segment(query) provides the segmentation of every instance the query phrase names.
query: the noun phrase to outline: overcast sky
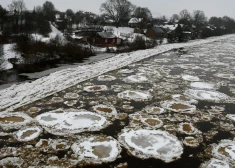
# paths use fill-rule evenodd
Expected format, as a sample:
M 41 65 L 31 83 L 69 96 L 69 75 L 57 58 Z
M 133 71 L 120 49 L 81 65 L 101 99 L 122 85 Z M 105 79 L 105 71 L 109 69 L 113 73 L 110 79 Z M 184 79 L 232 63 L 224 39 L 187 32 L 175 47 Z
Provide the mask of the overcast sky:
M 130 0 L 132 3 L 138 6 L 144 7 L 148 7 L 151 11 L 152 12 L 154 17 L 159 16 L 165 15 L 168 17 L 175 13 L 179 13 L 182 9 L 187 9 L 191 12 L 198 9 L 204 11 L 208 17 L 215 16 L 222 16 L 226 15 L 235 18 L 235 0 Z M 60 10 L 61 11 L 66 11 L 66 9 L 71 9 L 75 11 L 82 10 L 86 11 L 90 11 L 94 13 L 99 14 L 99 9 L 101 4 L 107 0 L 48 0 L 50 1 L 55 5 L 56 9 Z M 33 9 L 34 6 L 41 5 L 46 1 L 44 0 L 24 0 L 26 4 L 28 9 Z M 11 3 L 11 0 L 0 0 L 0 4 L 4 7 L 8 7 L 6 6 Z

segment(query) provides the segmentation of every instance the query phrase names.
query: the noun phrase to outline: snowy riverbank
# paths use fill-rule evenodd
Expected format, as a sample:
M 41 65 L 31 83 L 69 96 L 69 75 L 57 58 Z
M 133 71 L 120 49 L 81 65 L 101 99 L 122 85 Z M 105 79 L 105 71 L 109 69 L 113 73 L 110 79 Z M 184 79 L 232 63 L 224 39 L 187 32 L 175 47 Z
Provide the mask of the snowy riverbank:
M 26 83 L 18 85 L 14 85 L 4 90 L 0 91 L 0 110 L 5 110 L 9 111 L 24 105 L 35 101 L 60 91 L 77 84 L 88 79 L 95 77 L 107 72 L 123 67 L 127 65 L 141 60 L 152 56 L 158 54 L 174 49 L 184 47 L 188 47 L 197 45 L 201 45 L 215 41 L 221 40 L 225 40 L 231 38 L 235 38 L 235 35 L 227 35 L 225 36 L 209 38 L 204 40 L 197 40 L 186 43 L 169 44 L 156 47 L 156 48 L 147 50 L 137 51 L 130 53 L 120 54 L 111 58 L 100 61 L 95 63 L 62 70 L 51 74 L 48 76 L 41 78 L 30 83 Z

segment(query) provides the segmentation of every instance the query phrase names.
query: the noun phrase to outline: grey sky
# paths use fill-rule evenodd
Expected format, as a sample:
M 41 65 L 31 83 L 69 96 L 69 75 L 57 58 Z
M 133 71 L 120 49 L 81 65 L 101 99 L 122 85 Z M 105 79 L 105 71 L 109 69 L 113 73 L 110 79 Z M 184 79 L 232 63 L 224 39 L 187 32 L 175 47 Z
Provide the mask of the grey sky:
M 138 6 L 144 7 L 148 7 L 151 11 L 155 17 L 158 16 L 165 15 L 169 17 L 170 16 L 175 13 L 179 13 L 182 9 L 187 9 L 191 12 L 196 9 L 203 10 L 206 14 L 208 17 L 215 16 L 222 16 L 227 15 L 231 17 L 235 18 L 235 0 L 130 0 L 132 3 Z M 65 11 L 67 9 L 71 9 L 75 11 L 81 10 L 90 11 L 99 14 L 99 10 L 101 3 L 105 2 L 107 0 L 48 0 L 52 2 L 53 2 L 56 8 L 61 11 Z M 33 9 L 34 6 L 41 5 L 46 1 L 44 0 L 25 0 L 28 9 Z M 0 0 L 0 4 L 4 7 L 8 7 L 6 6 L 11 3 L 11 0 Z

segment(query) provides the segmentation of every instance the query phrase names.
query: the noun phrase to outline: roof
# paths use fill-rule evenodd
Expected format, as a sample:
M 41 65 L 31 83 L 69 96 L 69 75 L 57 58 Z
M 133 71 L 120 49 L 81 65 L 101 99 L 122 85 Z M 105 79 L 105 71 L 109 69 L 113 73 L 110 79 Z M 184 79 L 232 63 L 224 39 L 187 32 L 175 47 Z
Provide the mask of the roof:
M 162 28 L 158 27 L 153 27 L 153 30 L 157 33 L 165 33 Z
M 116 38 L 116 36 L 111 32 L 98 32 L 97 34 L 103 38 L 109 39 L 110 38 Z
M 144 19 L 140 18 L 131 18 L 129 22 L 128 23 L 130 24 L 139 23 Z

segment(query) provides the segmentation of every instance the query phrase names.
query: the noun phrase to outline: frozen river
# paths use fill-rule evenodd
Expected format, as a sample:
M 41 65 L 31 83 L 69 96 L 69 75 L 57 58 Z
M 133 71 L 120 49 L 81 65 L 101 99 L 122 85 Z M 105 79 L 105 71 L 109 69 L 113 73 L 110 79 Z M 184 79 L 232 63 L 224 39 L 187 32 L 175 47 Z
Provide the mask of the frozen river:
M 36 101 L 17 108 L 12 112 L 2 113 L 0 120 L 0 140 L 1 144 L 0 165 L 8 164 L 13 165 L 19 164 L 23 167 L 36 166 L 78 167 L 82 166 L 86 168 L 93 166 L 103 168 L 150 168 L 154 167 L 165 168 L 184 168 L 235 167 L 235 133 L 234 129 L 235 115 L 235 36 L 229 38 L 200 45 L 192 46 L 166 52 L 122 67 L 99 75 L 79 83 Z

